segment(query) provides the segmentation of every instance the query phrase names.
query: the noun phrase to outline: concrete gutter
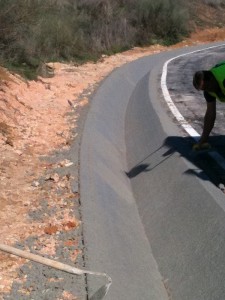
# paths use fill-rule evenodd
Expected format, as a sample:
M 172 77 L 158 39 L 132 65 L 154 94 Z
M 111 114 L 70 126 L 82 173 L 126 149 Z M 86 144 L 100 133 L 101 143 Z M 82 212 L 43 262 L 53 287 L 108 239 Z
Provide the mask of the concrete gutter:
M 83 134 L 80 158 L 81 165 L 80 172 L 80 186 L 85 245 L 87 249 L 86 258 L 86 268 L 94 271 L 105 272 L 111 275 L 113 282 L 106 299 L 113 300 L 150 300 L 159 300 L 170 299 L 166 289 L 164 279 L 160 273 L 156 262 L 153 256 L 151 247 L 141 220 L 133 193 L 130 181 L 126 173 L 128 171 L 125 138 L 125 119 L 129 102 L 138 85 L 138 93 L 135 97 L 143 97 L 141 86 L 148 82 L 149 75 L 155 66 L 162 66 L 163 62 L 185 50 L 179 50 L 174 53 L 168 52 L 140 59 L 116 70 L 104 81 L 93 98 L 90 110 L 87 117 Z M 88 292 L 91 296 L 103 283 L 91 276 L 88 280 Z M 133 121 L 140 123 L 140 119 Z M 152 89 L 158 89 L 155 85 Z
M 106 299 L 119 300 L 128 299 L 132 300 L 143 299 L 160 300 L 167 299 L 167 294 L 152 254 L 150 245 L 146 237 L 133 195 L 130 181 L 126 175 L 127 168 L 126 164 L 125 129 L 125 118 L 127 106 L 133 90 L 142 77 L 148 73 L 152 63 L 148 57 L 129 64 L 113 72 L 104 82 L 93 99 L 92 104 L 86 122 L 83 137 L 81 151 L 81 191 L 82 213 L 85 218 L 84 227 L 85 244 L 87 248 L 87 268 L 108 273 L 112 278 L 113 282 L 108 295 Z M 89 292 L 90 296 L 98 288 L 100 283 L 94 278 L 89 278 Z

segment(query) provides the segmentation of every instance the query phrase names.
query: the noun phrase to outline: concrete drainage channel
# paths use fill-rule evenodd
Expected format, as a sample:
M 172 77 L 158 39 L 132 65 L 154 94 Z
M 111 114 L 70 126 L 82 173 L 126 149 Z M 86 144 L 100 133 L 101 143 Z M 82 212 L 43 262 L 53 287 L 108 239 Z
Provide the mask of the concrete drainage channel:
M 81 149 L 81 162 L 80 179 L 81 199 L 84 222 L 84 234 L 87 251 L 86 267 L 96 271 L 105 272 L 111 276 L 113 282 L 106 299 L 120 300 L 129 299 L 167 299 L 167 295 L 150 248 L 137 208 L 129 179 L 126 174 L 127 169 L 126 160 L 125 127 L 124 122 L 128 103 L 134 89 L 143 76 L 154 66 L 155 62 L 148 57 L 129 64 L 113 72 L 99 88 L 93 100 L 85 125 Z M 93 277 L 89 277 L 88 282 L 90 296 L 102 283 Z
M 86 267 L 91 270 L 106 273 L 112 277 L 112 285 L 106 298 L 114 300 L 131 300 L 196 299 L 201 300 L 222 299 L 225 291 L 222 280 L 225 276 L 223 253 L 225 249 L 225 239 L 220 239 L 224 234 L 224 195 L 209 182 L 192 176 L 186 176 L 187 171 L 195 167 L 191 162 L 186 162 L 176 151 L 176 147 L 187 147 L 186 143 L 177 145 L 168 143 L 168 134 L 177 136 L 181 133 L 168 117 L 157 102 L 160 95 L 157 82 L 163 62 L 173 56 L 168 52 L 140 59 L 113 72 L 102 84 L 94 97 L 85 125 L 81 148 L 81 161 L 80 180 L 82 211 L 84 223 L 84 237 L 87 250 L 86 257 Z M 91 296 L 105 282 L 93 277 L 88 277 L 88 292 Z M 149 81 L 152 97 L 149 96 Z M 185 52 L 178 49 L 177 54 Z

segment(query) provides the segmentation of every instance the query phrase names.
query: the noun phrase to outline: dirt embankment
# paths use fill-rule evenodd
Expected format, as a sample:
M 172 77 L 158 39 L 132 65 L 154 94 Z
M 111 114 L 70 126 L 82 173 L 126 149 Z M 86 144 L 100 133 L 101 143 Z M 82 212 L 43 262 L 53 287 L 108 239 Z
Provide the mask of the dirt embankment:
M 77 122 L 83 107 L 87 106 L 90 100 L 89 98 L 99 82 L 115 68 L 143 56 L 157 53 L 175 48 L 215 41 L 225 40 L 225 29 L 214 28 L 196 32 L 188 39 L 172 47 L 164 47 L 159 45 L 143 48 L 135 48 L 129 51 L 109 57 L 104 56 L 96 63 L 89 63 L 79 66 L 56 63 L 50 65 L 54 70 L 54 78 L 43 78 L 39 77 L 37 81 L 27 81 L 13 74 L 9 74 L 6 69 L 0 68 L 0 203 L 1 207 L 0 216 L 0 227 L 1 243 L 14 245 L 34 236 L 36 240 L 33 244 L 40 254 L 45 254 L 52 258 L 56 256 L 56 248 L 59 241 L 56 233 L 78 229 L 81 223 L 75 211 L 79 205 L 79 191 L 71 188 L 71 180 L 78 182 L 78 178 L 71 178 L 69 173 L 63 176 L 57 170 L 71 166 L 72 162 L 65 157 L 57 162 L 52 163 L 46 158 L 58 151 L 64 151 L 68 149 L 80 133 L 76 131 Z M 3 295 L 10 291 L 13 281 L 18 280 L 17 271 L 25 261 L 0 252 L 0 299 L 3 299 Z M 70 250 L 71 263 L 75 261 L 78 255 L 82 255 L 82 249 L 78 247 L 79 242 L 75 240 L 62 241 Z M 31 215 L 40 210 L 43 199 L 54 212 L 51 216 L 43 214 L 39 219 L 31 218 Z M 61 299 L 76 299 L 66 291 L 62 294 Z M 71 206 L 71 199 L 77 199 L 77 207 Z M 20 293 L 29 294 L 29 290 L 22 290 Z M 78 170 L 79 164 L 72 166 Z M 72 244 L 74 248 L 69 248 Z

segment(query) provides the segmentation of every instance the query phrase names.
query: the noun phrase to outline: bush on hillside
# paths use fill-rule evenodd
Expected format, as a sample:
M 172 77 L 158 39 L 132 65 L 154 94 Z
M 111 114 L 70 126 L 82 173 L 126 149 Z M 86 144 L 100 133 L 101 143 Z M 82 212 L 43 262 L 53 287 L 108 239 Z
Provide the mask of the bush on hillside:
M 174 43 L 179 41 L 181 37 L 187 34 L 188 14 L 184 8 L 180 0 L 160 0 L 156 1 L 144 0 L 139 0 L 137 6 L 137 22 L 136 26 L 138 30 L 137 35 L 137 39 L 140 44 L 151 44 L 153 40 L 158 40 L 165 44 L 169 44 Z
M 225 0 L 203 0 L 204 3 L 208 5 L 210 5 L 214 7 L 219 7 L 221 5 L 225 5 Z
M 0 5 L 1 9 L 0 16 L 0 42 L 1 52 L 0 59 L 2 64 L 9 63 L 15 66 L 24 66 L 35 69 L 40 62 L 61 60 L 84 61 L 88 59 L 94 59 L 105 53 L 111 53 L 121 51 L 137 45 L 148 45 L 156 42 L 171 43 L 178 41 L 180 37 L 187 33 L 187 15 L 180 0 L 112 0 L 0 0 Z

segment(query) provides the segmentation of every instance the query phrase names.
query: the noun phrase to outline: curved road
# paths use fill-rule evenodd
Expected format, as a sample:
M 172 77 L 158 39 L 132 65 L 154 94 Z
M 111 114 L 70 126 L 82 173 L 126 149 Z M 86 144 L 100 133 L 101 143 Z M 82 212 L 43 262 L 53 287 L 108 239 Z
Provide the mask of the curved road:
M 167 88 L 171 97 L 181 113 L 197 132 L 201 132 L 201 126 L 205 105 L 200 95 L 193 91 L 191 84 L 193 71 L 203 68 L 207 68 L 223 58 L 224 46 L 205 50 L 206 45 L 198 48 L 181 49 L 174 52 L 167 52 L 143 58 L 122 67 L 112 73 L 99 88 L 94 97 L 84 128 L 81 150 L 80 184 L 85 244 L 87 248 L 86 259 L 86 267 L 95 271 L 107 272 L 112 278 L 113 282 L 106 299 L 115 300 L 162 300 L 166 299 L 181 300 L 220 300 L 224 298 L 225 290 L 224 280 L 225 276 L 225 196 L 216 186 L 222 179 L 223 172 L 207 153 L 197 158 L 191 151 L 191 139 L 170 111 L 164 99 L 160 83 L 164 63 L 175 56 L 179 56 L 168 64 L 167 75 Z M 219 105 L 218 120 L 212 140 L 223 157 L 223 131 L 222 122 L 224 115 Z M 88 278 L 88 292 L 91 296 L 102 283 L 93 276 Z M 203 50 L 187 55 L 180 55 L 195 50 Z

